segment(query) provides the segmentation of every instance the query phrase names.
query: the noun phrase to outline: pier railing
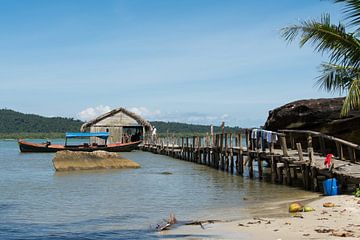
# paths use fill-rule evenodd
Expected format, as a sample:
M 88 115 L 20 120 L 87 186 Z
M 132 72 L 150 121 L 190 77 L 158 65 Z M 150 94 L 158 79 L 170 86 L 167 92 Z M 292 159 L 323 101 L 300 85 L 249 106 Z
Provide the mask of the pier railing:
M 256 177 L 262 179 L 264 175 L 264 170 L 270 171 L 271 181 L 291 185 L 301 177 L 304 189 L 318 191 L 321 187 L 320 181 L 326 178 L 337 177 L 342 190 L 347 189 L 350 184 L 360 184 L 360 158 L 360 146 L 350 142 L 314 131 L 298 130 L 282 130 L 278 132 L 273 132 L 260 129 L 242 129 L 237 132 L 225 132 L 203 135 L 178 137 L 173 134 L 168 134 L 164 137 L 160 137 L 148 135 L 144 138 L 143 150 L 209 166 L 216 169 L 240 175 L 245 175 L 251 178 Z M 324 164 L 325 155 L 330 153 L 335 155 L 330 168 Z
M 309 148 L 313 148 L 315 152 L 319 153 L 320 155 L 325 156 L 328 154 L 332 154 L 341 160 L 347 160 L 353 163 L 360 161 L 360 145 L 358 145 L 342 139 L 324 134 L 319 132 L 306 130 L 280 130 L 280 132 L 284 133 L 289 144 L 289 148 L 296 149 L 296 143 L 300 143 Z
M 251 131 L 254 129 L 246 129 L 244 128 L 237 132 L 227 132 L 210 134 L 202 135 L 188 136 L 180 137 L 173 134 L 167 134 L 167 136 L 160 137 L 149 134 L 145 136 L 144 140 L 144 144 L 150 144 L 165 147 L 169 147 L 182 148 L 186 147 L 201 148 L 207 147 L 212 148 L 235 148 L 245 150 L 249 149 L 251 151 L 272 151 L 276 147 L 282 148 L 286 146 L 286 140 L 285 138 L 286 134 L 278 132 L 272 132 L 280 141 L 277 143 L 272 143 L 262 142 L 261 137 L 254 139 L 251 136 Z

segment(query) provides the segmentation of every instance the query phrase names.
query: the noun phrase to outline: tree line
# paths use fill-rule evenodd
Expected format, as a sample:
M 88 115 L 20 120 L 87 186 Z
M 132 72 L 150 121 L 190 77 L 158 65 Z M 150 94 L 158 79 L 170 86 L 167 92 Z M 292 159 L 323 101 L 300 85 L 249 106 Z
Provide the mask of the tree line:
M 20 138 L 62 138 L 65 136 L 65 132 L 78 132 L 81 126 L 85 122 L 71 118 L 55 117 L 45 117 L 34 114 L 27 114 L 8 109 L 0 109 L 0 139 L 9 138 L 13 139 Z M 205 134 L 206 132 L 210 132 L 210 125 L 201 125 L 171 122 L 154 121 L 150 123 L 157 128 L 157 133 L 160 135 L 171 134 L 182 135 Z M 236 127 L 234 128 L 225 127 L 225 131 L 236 131 L 240 129 Z M 216 132 L 221 132 L 221 127 L 216 125 L 213 130 Z

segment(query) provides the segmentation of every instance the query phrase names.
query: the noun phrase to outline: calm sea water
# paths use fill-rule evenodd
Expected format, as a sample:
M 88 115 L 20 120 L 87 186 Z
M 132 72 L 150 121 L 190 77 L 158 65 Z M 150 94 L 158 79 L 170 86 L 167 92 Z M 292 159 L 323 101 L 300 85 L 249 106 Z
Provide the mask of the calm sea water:
M 121 154 L 141 164 L 141 169 L 121 170 L 86 171 L 62 173 L 56 173 L 53 168 L 52 161 L 54 154 L 42 153 L 20 153 L 16 141 L 0 141 L 0 239 L 145 239 L 165 237 L 154 232 L 150 226 L 154 225 L 173 212 L 179 220 L 204 219 L 238 219 L 248 217 L 263 207 L 279 200 L 286 200 L 292 198 L 308 197 L 309 193 L 296 189 L 235 176 L 200 165 L 140 151 Z M 173 174 L 162 174 L 167 171 Z

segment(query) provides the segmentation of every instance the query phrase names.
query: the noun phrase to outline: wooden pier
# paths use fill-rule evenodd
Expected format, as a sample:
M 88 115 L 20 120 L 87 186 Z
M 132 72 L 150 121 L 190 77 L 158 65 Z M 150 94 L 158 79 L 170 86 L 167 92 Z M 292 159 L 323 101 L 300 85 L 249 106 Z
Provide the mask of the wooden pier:
M 340 192 L 353 191 L 360 182 L 360 146 L 353 143 L 317 132 L 301 130 L 284 130 L 271 133 L 277 141 L 266 142 L 263 137 L 253 138 L 252 133 L 253 129 L 243 129 L 237 133 L 223 133 L 203 136 L 179 137 L 170 136 L 162 138 L 146 137 L 141 150 L 164 155 L 191 162 L 205 165 L 223 171 L 252 178 L 267 179 L 274 183 L 285 184 L 291 186 L 302 186 L 305 190 L 322 191 L 322 181 L 328 178 L 337 178 Z M 326 154 L 333 154 L 330 168 L 323 165 Z

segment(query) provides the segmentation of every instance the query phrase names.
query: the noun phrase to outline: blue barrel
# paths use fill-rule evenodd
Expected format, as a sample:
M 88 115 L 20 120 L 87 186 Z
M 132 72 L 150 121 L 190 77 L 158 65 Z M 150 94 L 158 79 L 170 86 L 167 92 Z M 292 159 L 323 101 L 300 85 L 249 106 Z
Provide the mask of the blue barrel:
M 324 181 L 323 182 L 324 191 L 324 195 L 328 196 L 337 195 L 338 193 L 338 189 L 337 182 L 336 178 L 331 178 Z

